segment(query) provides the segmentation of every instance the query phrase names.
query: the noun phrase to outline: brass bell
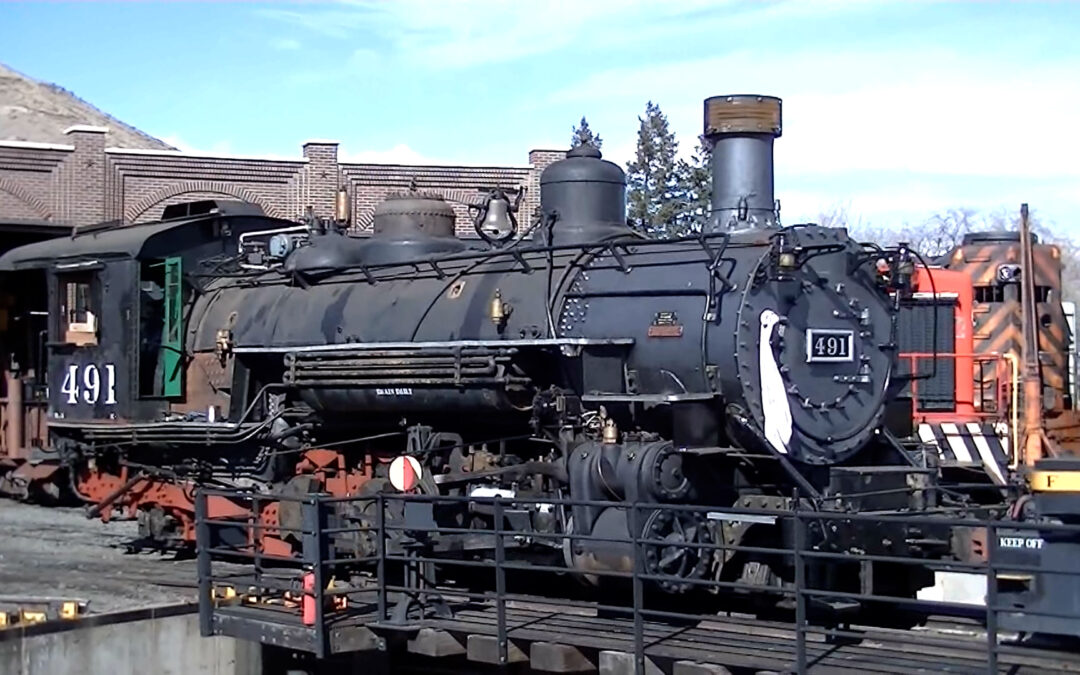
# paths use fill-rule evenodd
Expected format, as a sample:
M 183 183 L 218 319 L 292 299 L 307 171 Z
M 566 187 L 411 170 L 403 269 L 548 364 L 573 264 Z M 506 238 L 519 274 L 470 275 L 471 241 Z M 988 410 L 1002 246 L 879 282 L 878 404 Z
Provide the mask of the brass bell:
M 486 214 L 480 226 L 484 233 L 496 238 L 500 238 L 510 233 L 513 228 L 509 215 L 510 204 L 504 197 L 493 197 L 487 204 Z

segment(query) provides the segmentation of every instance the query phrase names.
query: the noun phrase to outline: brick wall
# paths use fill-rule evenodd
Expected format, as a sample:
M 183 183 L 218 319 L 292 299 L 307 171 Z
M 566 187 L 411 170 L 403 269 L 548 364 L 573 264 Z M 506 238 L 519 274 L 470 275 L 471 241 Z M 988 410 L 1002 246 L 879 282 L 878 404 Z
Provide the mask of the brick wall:
M 473 236 L 472 214 L 465 203 L 479 203 L 487 190 L 498 187 L 512 196 L 525 189 L 519 223 L 527 227 L 539 204 L 539 174 L 547 165 L 563 157 L 565 151 L 535 150 L 528 153 L 528 164 L 513 166 L 435 166 L 339 163 L 337 142 L 316 140 L 305 143 L 296 159 L 274 159 L 104 147 L 105 129 L 78 125 L 66 131 L 71 144 L 62 145 L 0 141 L 0 220 L 43 220 L 82 226 L 104 221 L 141 222 L 157 220 L 167 204 L 205 198 L 223 197 L 256 202 L 270 215 L 299 220 L 310 206 L 317 216 L 333 218 L 338 189 L 347 189 L 350 203 L 349 230 L 360 235 L 370 231 L 372 213 L 376 205 L 390 193 L 404 191 L 412 186 L 450 198 L 458 215 L 458 233 Z
M 9 142 L 0 144 L 0 218 L 36 220 L 60 220 L 64 205 L 59 183 L 60 168 L 73 153 L 74 146 L 64 145 Z
M 424 192 L 434 192 L 450 200 L 458 216 L 456 225 L 459 235 L 473 236 L 472 218 L 475 213 L 468 208 L 467 203 L 481 204 L 486 191 L 497 187 L 503 189 L 513 198 L 525 186 L 532 171 L 531 167 L 463 167 L 356 164 L 342 164 L 342 178 L 352 198 L 352 214 L 350 229 L 357 234 L 370 232 L 374 208 L 391 193 L 407 191 L 412 187 Z
M 340 184 L 340 171 L 338 161 L 338 143 L 334 141 L 308 141 L 302 146 L 303 155 L 307 162 L 303 170 L 303 183 L 304 189 L 299 203 L 305 207 L 309 205 L 313 208 L 314 213 L 321 216 L 330 217 L 334 215 L 336 194 Z
M 529 163 L 532 168 L 528 177 L 527 190 L 527 197 L 530 214 L 538 212 L 540 195 L 540 175 L 546 167 L 561 159 L 565 159 L 566 151 L 546 150 L 531 150 L 529 154 Z
M 109 205 L 109 219 L 119 219 L 125 222 L 144 222 L 159 219 L 163 209 L 167 204 L 204 198 L 222 197 L 258 203 L 268 215 L 285 218 L 296 218 L 301 216 L 307 159 L 273 160 L 235 157 L 217 157 L 169 153 L 110 149 L 106 151 L 109 163 L 109 177 L 106 188 Z
M 62 196 L 57 220 L 79 224 L 105 221 L 104 199 L 105 145 L 106 128 L 79 125 L 69 128 L 65 132 L 72 140 L 73 150 L 58 169 L 57 189 Z

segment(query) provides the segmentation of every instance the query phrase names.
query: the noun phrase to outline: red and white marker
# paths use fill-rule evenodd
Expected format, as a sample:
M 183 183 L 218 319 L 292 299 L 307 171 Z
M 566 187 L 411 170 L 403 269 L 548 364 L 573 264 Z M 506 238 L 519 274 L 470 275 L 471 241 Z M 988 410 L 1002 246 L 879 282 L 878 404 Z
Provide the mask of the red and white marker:
M 392 485 L 401 492 L 407 492 L 413 489 L 418 483 L 422 474 L 422 470 L 420 464 L 416 458 L 411 456 L 404 455 L 398 457 L 393 460 L 389 468 L 389 478 Z

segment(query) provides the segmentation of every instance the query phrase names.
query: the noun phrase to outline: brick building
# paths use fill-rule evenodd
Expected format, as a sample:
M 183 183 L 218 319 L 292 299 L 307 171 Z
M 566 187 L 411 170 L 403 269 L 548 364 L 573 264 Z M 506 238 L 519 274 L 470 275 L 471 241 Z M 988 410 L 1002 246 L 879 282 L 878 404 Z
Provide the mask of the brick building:
M 344 187 L 350 199 L 350 230 L 361 235 L 370 229 L 373 209 L 388 193 L 408 189 L 410 185 L 460 201 L 478 201 L 483 191 L 498 186 L 513 196 L 520 189 L 526 190 L 518 223 L 528 223 L 539 201 L 539 174 L 546 166 L 564 156 L 564 151 L 532 150 L 526 164 L 511 166 L 423 166 L 339 162 L 337 141 L 312 140 L 304 144 L 300 155 L 294 159 L 273 159 L 106 147 L 106 128 L 80 125 L 66 129 L 67 144 L 0 141 L 0 222 L 45 222 L 76 226 L 109 221 L 132 223 L 158 219 L 167 204 L 209 197 L 226 197 L 258 203 L 269 215 L 298 220 L 310 206 L 318 217 L 333 217 L 337 192 Z M 473 233 L 467 207 L 457 203 L 459 233 L 466 236 Z

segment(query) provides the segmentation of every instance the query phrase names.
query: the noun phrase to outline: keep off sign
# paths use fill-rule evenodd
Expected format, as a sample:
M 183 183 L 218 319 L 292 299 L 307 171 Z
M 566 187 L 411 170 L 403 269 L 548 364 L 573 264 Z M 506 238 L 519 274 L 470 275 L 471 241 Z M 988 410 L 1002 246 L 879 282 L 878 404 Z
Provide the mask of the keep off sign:
M 409 492 L 418 484 L 422 471 L 420 464 L 416 458 L 411 456 L 399 456 L 392 461 L 389 470 L 389 478 L 392 485 L 401 492 Z

